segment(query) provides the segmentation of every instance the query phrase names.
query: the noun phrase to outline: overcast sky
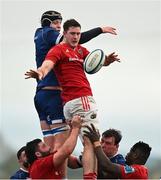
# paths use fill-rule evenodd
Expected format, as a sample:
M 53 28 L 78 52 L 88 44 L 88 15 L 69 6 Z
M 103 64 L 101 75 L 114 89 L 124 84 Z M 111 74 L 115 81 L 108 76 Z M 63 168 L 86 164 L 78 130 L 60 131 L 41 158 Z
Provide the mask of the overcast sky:
M 33 98 L 35 93 L 36 83 L 34 80 L 25 80 L 24 75 L 25 71 L 31 68 L 35 68 L 34 46 L 33 39 L 35 29 L 40 26 L 40 17 L 43 12 L 49 10 L 55 10 L 61 12 L 64 18 L 63 21 L 73 17 L 80 22 L 82 26 L 82 32 L 98 26 L 111 26 L 116 28 L 118 35 L 103 34 L 83 45 L 90 51 L 100 47 L 107 54 L 114 51 L 119 54 L 122 63 L 113 63 L 108 67 L 104 67 L 96 74 L 88 76 L 99 110 L 100 128 L 101 133 L 108 128 L 114 128 L 122 130 L 123 138 L 120 147 L 120 151 L 124 153 L 135 143 L 140 140 L 144 141 L 150 144 L 153 148 L 152 155 L 159 155 L 161 151 L 161 139 L 160 132 L 161 128 L 160 117 L 160 20 L 160 1 L 120 1 L 115 0 L 111 1 L 71 1 L 65 0 L 53 1 L 33 1 L 6 1 L 1 1 L 1 57 L 1 130 L 4 139 L 12 148 L 16 150 L 27 142 L 35 138 L 42 138 L 37 114 L 33 104 Z M 80 145 L 78 145 L 76 151 L 81 152 Z

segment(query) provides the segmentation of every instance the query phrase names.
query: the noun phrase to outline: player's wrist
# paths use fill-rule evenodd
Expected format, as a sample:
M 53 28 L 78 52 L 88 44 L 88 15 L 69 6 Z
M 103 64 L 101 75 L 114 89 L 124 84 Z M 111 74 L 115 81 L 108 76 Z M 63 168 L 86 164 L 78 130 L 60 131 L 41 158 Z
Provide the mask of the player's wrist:
M 111 64 L 110 58 L 106 55 L 105 58 L 106 58 L 103 66 L 107 66 Z
M 78 131 L 80 130 L 80 127 L 76 126 L 74 126 L 73 125 L 72 130 L 77 132 Z
M 99 140 L 94 142 L 93 143 L 94 148 L 101 146 L 101 144 Z
M 38 80 L 42 80 L 44 77 L 44 73 L 41 69 L 37 69 Z

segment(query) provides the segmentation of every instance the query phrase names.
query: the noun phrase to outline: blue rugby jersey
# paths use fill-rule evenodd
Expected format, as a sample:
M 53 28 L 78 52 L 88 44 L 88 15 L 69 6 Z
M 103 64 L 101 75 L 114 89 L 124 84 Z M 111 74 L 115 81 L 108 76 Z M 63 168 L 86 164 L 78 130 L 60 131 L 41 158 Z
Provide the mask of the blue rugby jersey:
M 35 33 L 34 39 L 36 51 L 36 62 L 37 68 L 41 66 L 44 60 L 47 53 L 50 49 L 53 45 L 54 46 L 59 43 L 60 40 L 62 36 L 59 32 L 50 27 L 46 26 L 47 27 L 39 28 L 37 29 Z M 48 74 L 43 80 L 39 81 L 38 82 L 38 87 L 51 86 L 59 86 L 59 84 L 56 77 L 55 73 L 52 71 L 48 73 Z
M 121 165 L 125 165 L 125 161 L 124 157 L 120 154 L 115 155 L 114 157 L 110 158 L 110 160 L 112 163 L 116 163 Z
M 29 172 L 25 171 L 24 170 L 20 168 L 16 173 L 15 171 L 15 175 L 14 173 L 10 178 L 11 179 L 25 179 L 29 178 Z
M 125 164 L 125 160 L 124 157 L 120 154 L 115 155 L 114 157 L 110 158 L 110 160 L 112 163 L 116 163 L 124 166 L 127 164 Z M 103 170 L 99 168 L 99 164 L 98 167 L 98 174 L 97 178 L 100 179 L 108 179 L 106 178 L 111 179 L 113 178 L 109 176 L 110 175 L 103 172 L 105 171 L 101 171 Z

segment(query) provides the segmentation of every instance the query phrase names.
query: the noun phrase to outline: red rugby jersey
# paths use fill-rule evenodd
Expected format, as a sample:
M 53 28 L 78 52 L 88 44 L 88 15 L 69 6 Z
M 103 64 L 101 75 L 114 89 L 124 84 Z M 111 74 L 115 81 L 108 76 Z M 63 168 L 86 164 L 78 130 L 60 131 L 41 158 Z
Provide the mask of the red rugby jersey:
M 127 165 L 125 166 L 121 166 L 121 179 L 148 179 L 148 170 L 145 166 L 141 165 L 133 165 L 129 166 Z
M 65 103 L 73 99 L 78 98 L 84 96 L 92 96 L 92 93 L 91 88 L 84 71 L 83 67 L 83 63 L 85 58 L 89 53 L 89 51 L 85 48 L 79 45 L 75 48 L 69 47 L 71 46 L 66 43 L 61 43 L 51 49 L 50 50 L 47 55 L 45 59 L 46 60 L 50 60 L 54 62 L 55 64 L 54 70 L 56 74 L 58 80 L 62 88 L 63 88 L 62 95 L 63 102 Z
M 45 157 L 43 157 L 41 158 L 36 160 L 31 166 L 29 170 L 30 178 L 33 179 L 62 179 L 59 173 L 54 167 L 53 158 L 53 154 L 50 155 Z

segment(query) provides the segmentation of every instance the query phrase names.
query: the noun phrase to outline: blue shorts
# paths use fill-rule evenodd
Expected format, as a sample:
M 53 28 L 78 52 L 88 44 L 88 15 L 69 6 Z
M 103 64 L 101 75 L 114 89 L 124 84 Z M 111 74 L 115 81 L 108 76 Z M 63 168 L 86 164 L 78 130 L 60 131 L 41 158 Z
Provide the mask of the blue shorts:
M 37 91 L 35 97 L 34 96 L 34 101 L 35 107 L 39 116 L 40 120 L 44 120 L 50 125 L 58 123 L 62 123 L 65 122 L 65 118 L 63 112 L 63 106 L 61 96 L 61 91 L 59 90 L 45 90 L 41 89 Z

